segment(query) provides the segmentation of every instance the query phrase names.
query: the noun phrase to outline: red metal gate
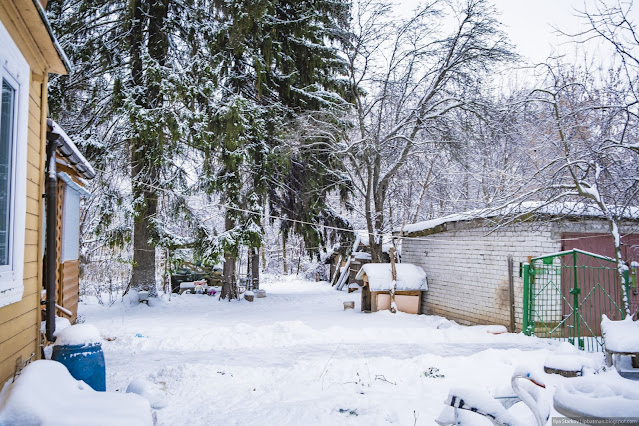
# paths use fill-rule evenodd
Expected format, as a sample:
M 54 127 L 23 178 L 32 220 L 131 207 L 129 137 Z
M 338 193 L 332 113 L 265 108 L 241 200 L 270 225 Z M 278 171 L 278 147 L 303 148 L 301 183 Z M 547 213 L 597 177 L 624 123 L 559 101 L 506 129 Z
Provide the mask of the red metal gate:
M 563 233 L 561 237 L 562 239 L 562 251 L 566 251 L 576 249 L 598 254 L 604 256 L 615 258 L 615 254 L 613 240 L 611 234 L 581 233 Z M 633 261 L 639 263 L 639 234 L 629 234 L 621 238 L 622 248 L 622 257 L 629 266 Z M 631 313 L 636 312 L 639 307 L 639 290 L 634 281 L 630 291 L 630 309 Z M 569 287 L 566 291 L 571 291 Z

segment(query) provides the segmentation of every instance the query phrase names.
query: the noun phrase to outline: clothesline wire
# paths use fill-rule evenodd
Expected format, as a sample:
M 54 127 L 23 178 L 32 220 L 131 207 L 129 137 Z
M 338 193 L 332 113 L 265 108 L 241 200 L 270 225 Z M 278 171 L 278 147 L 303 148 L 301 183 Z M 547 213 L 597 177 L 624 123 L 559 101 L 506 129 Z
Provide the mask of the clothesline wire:
M 358 234 L 362 237 L 368 237 L 372 234 L 374 238 L 388 236 L 388 234 L 370 233 L 366 230 L 358 230 L 327 225 L 305 221 L 260 212 L 229 205 L 219 201 L 208 204 L 215 206 L 254 215 L 259 215 L 266 218 L 279 220 L 331 230 Z M 474 241 L 478 241 L 476 239 L 452 240 L 436 237 L 427 237 L 421 236 L 417 237 L 413 237 L 405 235 L 393 235 L 391 238 L 395 240 L 409 239 L 413 241 L 435 241 L 439 242 L 457 244 Z M 556 242 L 565 241 L 574 241 L 592 238 L 597 238 L 602 236 L 602 234 L 588 235 L 580 237 L 554 239 L 550 240 Z M 139 183 L 156 190 L 168 193 L 174 195 L 174 191 L 144 182 Z M 338 244 L 348 245 L 353 244 L 348 242 L 342 242 Z M 214 218 L 206 218 L 202 221 L 206 222 Z

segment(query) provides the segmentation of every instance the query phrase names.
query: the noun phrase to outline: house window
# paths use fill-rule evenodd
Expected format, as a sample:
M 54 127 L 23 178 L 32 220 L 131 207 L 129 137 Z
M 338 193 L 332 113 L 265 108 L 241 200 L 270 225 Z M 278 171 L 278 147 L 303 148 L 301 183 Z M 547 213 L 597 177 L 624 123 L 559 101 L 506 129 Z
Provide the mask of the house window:
M 0 307 L 19 301 L 23 295 L 23 278 L 25 241 L 27 142 L 28 92 L 30 72 L 29 66 L 4 26 L 0 23 L 0 97 Z
M 13 154 L 15 146 L 15 130 L 16 90 L 15 85 L 10 83 L 7 78 L 2 78 L 0 109 L 0 265 L 4 270 L 11 266 L 11 232 L 12 230 L 11 223 L 13 219 L 12 214 L 13 207 L 12 198 L 13 175 L 12 170 Z

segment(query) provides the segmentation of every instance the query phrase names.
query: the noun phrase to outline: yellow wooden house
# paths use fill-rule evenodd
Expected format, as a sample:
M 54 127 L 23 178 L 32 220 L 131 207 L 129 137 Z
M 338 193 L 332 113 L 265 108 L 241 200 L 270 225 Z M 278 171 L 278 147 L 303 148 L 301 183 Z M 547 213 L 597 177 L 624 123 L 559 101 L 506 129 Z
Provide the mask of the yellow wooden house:
M 41 319 L 40 306 L 43 277 L 44 212 L 45 166 L 47 139 L 47 95 L 48 73 L 67 74 L 70 70 L 66 57 L 58 45 L 45 16 L 46 1 L 30 0 L 1 0 L 0 5 L 0 81 L 1 85 L 0 122 L 0 385 L 12 377 L 18 366 L 30 359 L 39 359 L 41 336 L 40 329 Z

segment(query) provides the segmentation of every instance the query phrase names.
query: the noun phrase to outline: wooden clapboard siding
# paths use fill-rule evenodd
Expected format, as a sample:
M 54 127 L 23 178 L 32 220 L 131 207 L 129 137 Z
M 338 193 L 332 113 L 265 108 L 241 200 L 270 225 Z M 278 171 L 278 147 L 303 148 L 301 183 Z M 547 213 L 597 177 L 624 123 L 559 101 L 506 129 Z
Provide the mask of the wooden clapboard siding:
M 77 313 L 79 294 L 79 260 L 69 260 L 60 265 L 60 284 L 58 288 L 58 303 L 63 307 L 71 311 L 73 314 L 69 321 L 74 322 L 77 318 Z M 66 317 L 66 313 L 62 315 Z
M 46 107 L 46 89 L 47 79 L 46 62 L 39 45 L 13 0 L 0 2 L 0 20 L 15 42 L 30 66 L 31 72 L 31 81 L 29 85 L 29 100 L 27 124 L 27 171 L 24 262 L 23 277 L 24 290 L 22 300 L 0 308 L 0 385 L 13 376 L 17 360 L 26 360 L 34 353 L 36 358 L 40 355 L 39 345 L 40 341 L 40 295 L 42 284 L 42 221 L 43 203 L 41 195 L 43 191 L 44 163 L 46 132 L 44 126 Z

